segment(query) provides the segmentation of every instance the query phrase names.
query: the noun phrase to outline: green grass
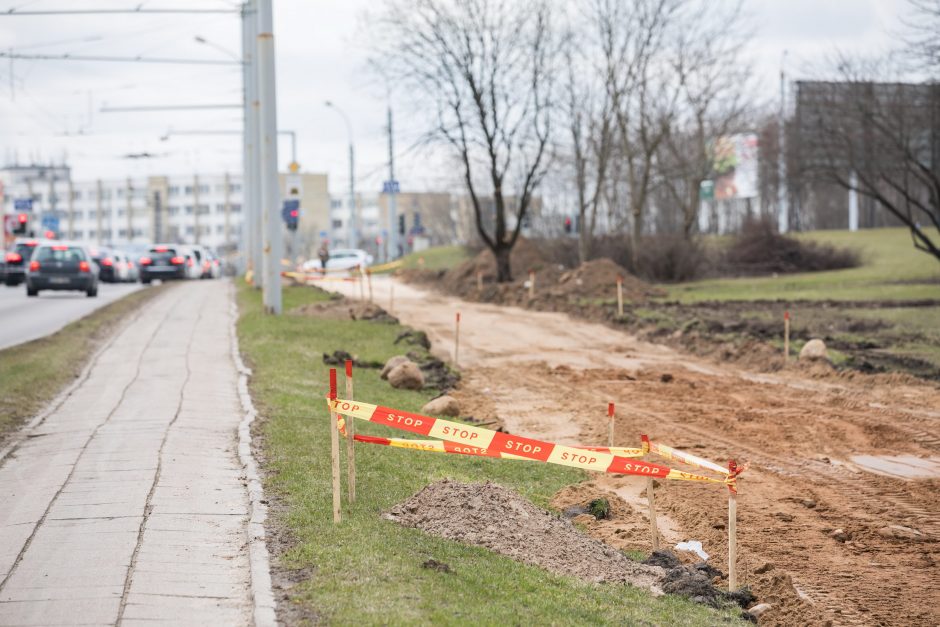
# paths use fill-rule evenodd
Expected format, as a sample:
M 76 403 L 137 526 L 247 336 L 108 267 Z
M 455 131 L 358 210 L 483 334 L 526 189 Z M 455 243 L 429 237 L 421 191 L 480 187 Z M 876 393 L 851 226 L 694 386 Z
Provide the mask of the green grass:
M 796 235 L 802 239 L 857 249 L 862 253 L 862 267 L 844 270 L 751 278 L 718 279 L 663 286 L 669 292 L 668 299 L 683 302 L 738 300 L 909 300 L 940 298 L 940 264 L 932 257 L 913 248 L 907 229 L 893 228 L 856 231 L 818 231 Z
M 66 326 L 54 334 L 0 351 L 0 444 L 16 428 L 35 415 L 65 387 L 81 373 L 92 353 L 123 319 L 165 288 L 161 286 L 140 290 L 109 304 Z
M 465 481 L 492 480 L 511 487 L 544 508 L 557 489 L 584 479 L 582 471 L 549 465 L 426 453 L 361 444 L 357 445 L 358 499 L 354 507 L 344 505 L 343 524 L 332 524 L 328 414 L 324 400 L 327 390 L 328 369 L 320 355 L 342 349 L 369 361 L 383 361 L 402 350 L 391 343 L 402 327 L 361 321 L 336 321 L 287 314 L 278 318 L 262 315 L 259 293 L 242 286 L 239 292 L 241 314 L 238 331 L 242 350 L 254 370 L 250 389 L 265 420 L 263 428 L 268 490 L 278 501 L 276 524 L 283 524 L 294 545 L 277 561 L 281 567 L 306 573 L 289 592 L 290 602 L 305 608 L 324 622 L 339 624 L 588 624 L 710 625 L 737 621 L 734 611 L 718 612 L 676 597 L 655 598 L 631 587 L 589 584 L 522 564 L 487 550 L 437 538 L 384 520 L 381 513 L 433 481 L 447 477 Z M 373 369 L 356 371 L 356 398 L 411 411 L 418 411 L 431 394 L 393 389 Z M 285 310 L 327 297 L 310 288 L 285 288 Z M 360 432 L 376 435 L 403 435 L 387 428 L 359 421 Z M 421 568 L 429 558 L 448 564 L 453 572 L 443 573 Z
M 402 257 L 404 268 L 421 268 L 429 270 L 446 270 L 454 267 L 471 257 L 467 249 L 460 245 L 434 247 L 420 252 L 411 253 Z

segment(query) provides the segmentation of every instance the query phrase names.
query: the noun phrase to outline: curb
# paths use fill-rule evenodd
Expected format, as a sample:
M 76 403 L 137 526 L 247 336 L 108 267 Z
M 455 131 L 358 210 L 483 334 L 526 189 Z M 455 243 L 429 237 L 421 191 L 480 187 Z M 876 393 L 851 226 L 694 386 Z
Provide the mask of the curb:
M 253 601 L 253 624 L 258 627 L 276 626 L 275 603 L 272 588 L 269 553 L 265 541 L 265 530 L 264 525 L 267 515 L 267 508 L 263 495 L 263 488 L 258 470 L 258 466 L 251 452 L 251 426 L 258 414 L 252 402 L 248 389 L 248 380 L 252 372 L 241 359 L 238 342 L 236 324 L 238 312 L 233 293 L 230 311 L 231 315 L 230 332 L 233 361 L 239 374 L 237 387 L 242 408 L 245 413 L 238 429 L 238 455 L 247 479 L 247 488 L 250 505 L 250 515 L 248 523 L 248 538 L 251 590 Z

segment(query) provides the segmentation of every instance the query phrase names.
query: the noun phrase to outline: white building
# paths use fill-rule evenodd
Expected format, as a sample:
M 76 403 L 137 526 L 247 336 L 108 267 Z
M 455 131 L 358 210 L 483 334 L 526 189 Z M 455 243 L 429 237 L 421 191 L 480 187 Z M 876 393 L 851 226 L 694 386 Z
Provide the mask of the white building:
M 14 215 L 20 211 L 16 206 L 30 200 L 29 229 L 32 235 L 39 236 L 50 230 L 59 238 L 100 245 L 142 244 L 159 241 L 204 245 L 224 250 L 233 250 L 241 238 L 243 208 L 241 174 L 226 174 L 112 179 L 73 181 L 67 166 L 12 166 L 0 170 L 0 206 L 4 215 Z M 319 245 L 319 233 L 329 230 L 327 180 L 326 174 L 301 174 L 301 222 L 297 235 L 304 250 L 315 250 Z

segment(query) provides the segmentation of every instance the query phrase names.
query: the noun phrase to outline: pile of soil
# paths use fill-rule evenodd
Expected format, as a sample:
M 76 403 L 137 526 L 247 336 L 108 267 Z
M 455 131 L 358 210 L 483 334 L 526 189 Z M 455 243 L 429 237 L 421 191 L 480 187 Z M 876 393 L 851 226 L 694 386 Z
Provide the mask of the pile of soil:
M 376 304 L 358 302 L 339 297 L 323 302 L 311 303 L 299 306 L 286 312 L 290 315 L 305 316 L 336 320 L 364 320 L 381 323 L 398 324 L 398 319 Z
M 616 299 L 616 282 L 618 277 L 623 277 L 625 302 L 644 303 L 651 297 L 663 296 L 664 292 L 642 281 L 608 258 L 593 260 L 571 270 L 547 259 L 536 245 L 521 237 L 511 252 L 511 265 L 514 281 L 509 283 L 496 284 L 496 265 L 494 256 L 487 248 L 471 259 L 444 273 L 421 272 L 400 276 L 407 281 L 417 283 L 430 283 L 445 292 L 468 300 L 508 305 L 519 305 L 541 310 L 578 313 L 585 301 Z M 530 299 L 528 287 L 530 269 L 535 272 L 535 297 Z M 482 275 L 483 289 L 478 288 L 477 273 Z
M 658 594 L 662 593 L 660 583 L 666 572 L 661 568 L 637 563 L 622 553 L 578 531 L 570 522 L 537 507 L 511 490 L 490 482 L 479 484 L 466 484 L 445 479 L 429 485 L 407 500 L 388 511 L 384 517 L 404 526 L 418 528 L 437 536 L 485 547 L 522 562 L 542 567 L 559 575 L 574 576 L 593 582 L 626 583 Z
M 616 298 L 616 282 L 619 276 L 623 281 L 623 297 L 626 302 L 643 302 L 652 297 L 666 296 L 665 291 L 652 286 L 632 275 L 626 270 L 608 258 L 602 258 L 584 263 L 574 270 L 563 273 L 558 280 L 558 286 L 550 291 L 571 298 Z

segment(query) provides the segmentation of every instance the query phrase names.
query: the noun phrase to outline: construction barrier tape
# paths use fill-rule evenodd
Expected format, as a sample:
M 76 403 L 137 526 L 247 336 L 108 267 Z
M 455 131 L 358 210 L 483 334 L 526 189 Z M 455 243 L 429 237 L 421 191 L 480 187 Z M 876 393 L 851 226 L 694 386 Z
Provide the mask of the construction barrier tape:
M 339 399 L 327 400 L 331 411 L 345 416 L 381 424 L 420 435 L 432 436 L 453 444 L 486 450 L 486 456 L 497 455 L 505 458 L 534 460 L 592 471 L 728 484 L 735 479 L 716 479 L 680 471 L 663 466 L 603 452 L 556 444 L 481 428 L 362 402 Z
M 397 261 L 388 262 L 384 264 L 377 265 L 369 267 L 369 270 L 374 273 L 377 272 L 381 272 L 385 270 L 394 269 L 402 266 L 404 262 L 401 260 L 395 260 Z
M 728 469 L 716 463 L 662 444 L 650 442 L 646 435 L 642 436 L 644 444 L 651 452 L 667 459 L 678 461 L 701 468 L 710 470 L 723 475 L 731 477 L 731 474 Z
M 282 277 L 289 278 L 300 281 L 327 281 L 356 282 L 360 280 L 358 276 L 338 277 L 325 276 L 317 273 L 285 272 L 280 273 Z

